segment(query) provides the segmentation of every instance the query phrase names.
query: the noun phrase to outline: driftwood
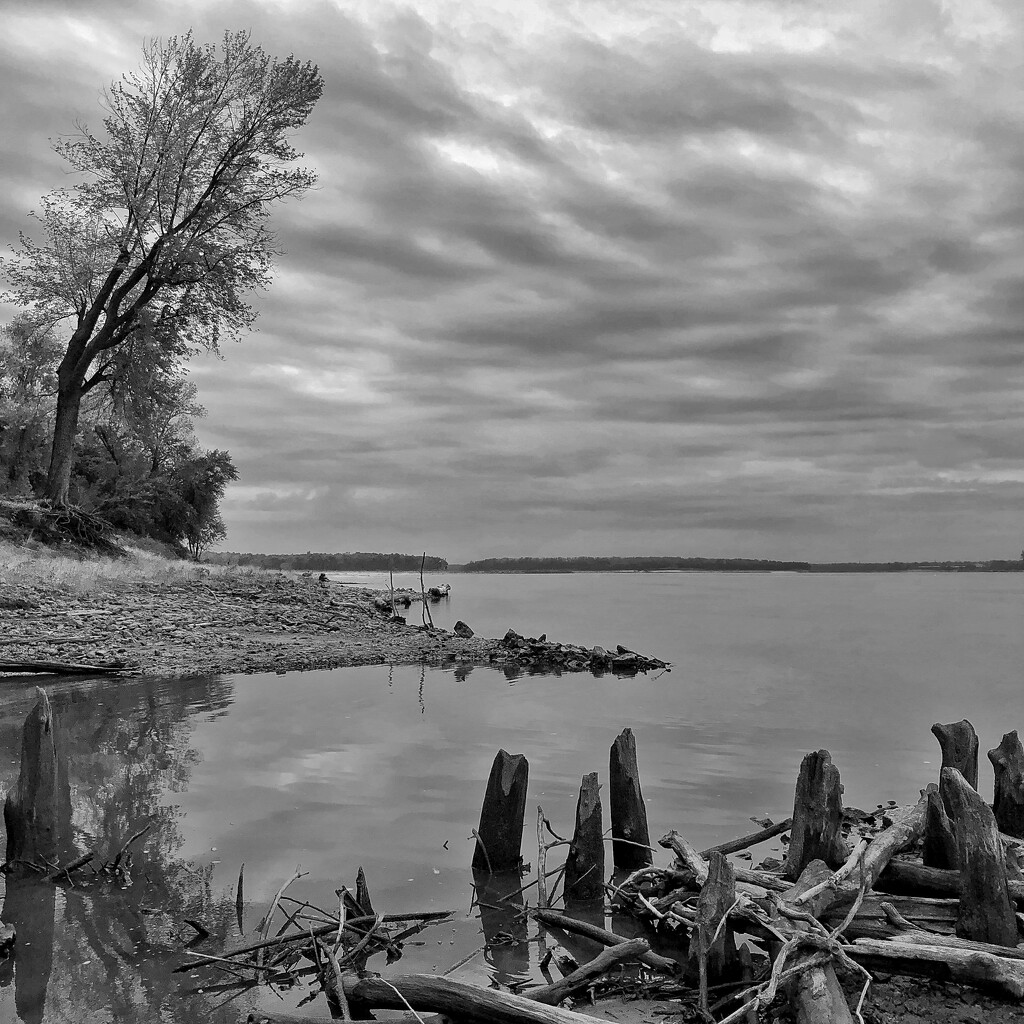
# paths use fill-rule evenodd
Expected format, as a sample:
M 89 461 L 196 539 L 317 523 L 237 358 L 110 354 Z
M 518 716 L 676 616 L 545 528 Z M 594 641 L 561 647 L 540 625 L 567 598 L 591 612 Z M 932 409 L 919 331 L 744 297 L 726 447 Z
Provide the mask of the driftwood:
M 994 991 L 1015 1000 L 1024 999 L 1024 962 L 983 953 L 934 945 L 930 946 L 868 939 L 858 939 L 844 951 L 852 959 L 868 968 L 886 972 L 916 976 L 971 985 Z
M 589 962 L 577 968 L 557 982 L 524 993 L 526 998 L 549 1005 L 558 1005 L 561 1001 L 585 988 L 614 966 L 625 961 L 640 959 L 651 950 L 648 942 L 641 938 L 634 938 L 605 949 Z
M 678 868 L 689 871 L 693 877 L 697 888 L 701 888 L 708 879 L 709 871 L 709 864 L 700 853 L 676 830 L 672 830 L 659 840 L 659 845 L 674 852 L 676 856 Z
M 498 872 L 517 869 L 521 861 L 521 849 L 529 771 L 528 761 L 523 754 L 511 754 L 500 748 L 494 760 L 484 796 L 472 865 L 475 871 Z
M 1000 831 L 1014 837 L 1024 838 L 1024 748 L 1015 730 L 1005 734 L 997 747 L 989 750 L 987 755 L 994 769 L 994 816 Z
M 1015 946 L 1017 942 L 1017 923 L 1007 886 L 1004 851 L 992 811 L 956 768 L 942 768 L 941 773 L 941 789 L 944 801 L 951 810 L 956 833 L 961 871 L 960 911 L 956 931 L 959 937 L 1006 946 Z
M 649 865 L 653 862 L 645 803 L 642 795 L 638 770 L 635 739 L 631 729 L 627 728 L 615 739 L 610 751 L 609 778 L 609 795 L 613 852 L 613 862 L 615 867 L 630 871 Z
M 602 812 L 597 772 L 583 777 L 577 805 L 575 829 L 565 864 L 564 890 L 566 902 L 603 899 L 605 869 Z
M 978 789 L 978 761 L 979 741 L 974 727 L 967 719 L 955 723 L 945 724 L 935 723 L 930 730 L 939 742 L 942 757 L 941 768 L 953 768 L 959 771 L 974 789 Z
M 957 869 L 959 864 L 955 831 L 949 818 L 942 798 L 937 791 L 931 790 L 928 795 L 925 834 L 922 859 L 925 866 L 947 869 Z
M 406 1009 L 425 1010 L 449 1015 L 469 1024 L 592 1024 L 593 1018 L 523 997 L 456 982 L 449 979 L 426 975 L 409 975 L 392 977 L 386 980 L 379 978 L 359 978 L 348 973 L 344 978 L 344 989 L 350 1005 L 361 1010 L 386 1009 Z
M 113 675 L 123 673 L 127 667 L 121 663 L 86 664 L 50 661 L 35 661 L 0 661 L 0 673 L 27 674 L 84 675 Z
M 794 882 L 810 862 L 820 859 L 833 868 L 839 867 L 847 858 L 849 851 L 841 833 L 842 821 L 842 788 L 838 769 L 834 766 L 827 749 L 806 754 L 801 764 L 795 792 L 792 832 L 785 865 L 785 876 Z
M 743 850 L 775 837 L 790 829 L 793 823 L 793 818 L 787 818 L 779 822 L 764 828 L 757 832 L 719 844 L 701 851 L 701 856 L 707 860 L 715 851 L 726 855 Z
M 539 909 L 532 912 L 535 919 L 547 926 L 574 933 L 594 940 L 608 946 L 614 946 L 629 941 L 626 937 L 614 933 L 605 929 L 552 910 Z M 681 970 L 678 962 L 653 952 L 648 952 L 638 958 L 641 962 L 658 971 L 676 974 Z

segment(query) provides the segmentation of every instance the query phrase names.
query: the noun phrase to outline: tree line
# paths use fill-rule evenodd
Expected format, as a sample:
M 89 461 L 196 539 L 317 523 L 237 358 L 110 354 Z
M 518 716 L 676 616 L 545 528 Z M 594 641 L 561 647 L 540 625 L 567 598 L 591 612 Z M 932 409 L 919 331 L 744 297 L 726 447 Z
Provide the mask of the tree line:
M 45 195 L 34 213 L 35 237 L 24 232 L 1 268 L 11 287 L 2 297 L 20 310 L 0 331 L 0 493 L 35 495 L 58 507 L 96 512 L 115 526 L 187 546 L 195 557 L 225 533 L 218 507 L 226 485 L 238 475 L 227 451 L 201 449 L 191 426 L 201 410 L 183 368 L 190 356 L 241 336 L 256 317 L 248 293 L 269 286 L 277 246 L 267 218 L 275 203 L 304 194 L 316 181 L 315 173 L 299 166 L 290 137 L 304 124 L 323 90 L 322 78 L 312 63 L 270 57 L 243 32 L 225 33 L 220 45 L 200 44 L 190 34 L 145 43 L 140 66 L 116 79 L 104 93 L 102 130 L 94 133 L 84 126 L 54 144 L 75 183 Z
M 442 557 L 405 554 L 369 552 L 278 554 L 216 552 L 209 555 L 207 560 L 214 564 L 237 565 L 250 565 L 272 570 L 295 570 L 320 572 L 339 571 L 419 571 L 421 567 L 432 572 L 448 570 L 448 562 Z
M 917 570 L 942 571 L 1024 571 L 1024 560 L 956 561 L 932 562 L 885 562 L 871 563 L 849 562 L 819 563 L 765 559 L 668 556 L 578 556 L 574 557 L 496 557 L 473 561 L 452 568 L 458 571 L 475 572 L 560 573 L 573 572 L 632 571 L 725 571 L 741 572 L 762 571 L 812 572 L 896 572 Z

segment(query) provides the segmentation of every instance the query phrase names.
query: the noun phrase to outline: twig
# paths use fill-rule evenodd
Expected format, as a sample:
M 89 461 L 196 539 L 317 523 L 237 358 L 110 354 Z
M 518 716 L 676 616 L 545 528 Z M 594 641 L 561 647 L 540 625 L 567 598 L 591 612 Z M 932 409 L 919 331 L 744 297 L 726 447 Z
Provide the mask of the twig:
M 298 867 L 292 877 L 288 879 L 278 891 L 273 900 L 268 911 L 261 923 L 259 927 L 261 934 L 261 941 L 265 942 L 267 939 L 272 919 L 281 898 L 286 889 L 295 881 L 304 876 L 307 872 L 301 872 Z M 262 963 L 263 957 L 263 947 L 257 953 L 257 964 Z

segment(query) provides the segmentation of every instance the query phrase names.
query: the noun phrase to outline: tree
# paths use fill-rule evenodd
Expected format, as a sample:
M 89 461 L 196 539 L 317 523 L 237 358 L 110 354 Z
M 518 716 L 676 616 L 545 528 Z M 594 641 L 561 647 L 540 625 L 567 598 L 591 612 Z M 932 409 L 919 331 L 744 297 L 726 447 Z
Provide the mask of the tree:
M 25 235 L 6 269 L 14 288 L 8 298 L 30 309 L 37 322 L 55 325 L 70 321 L 70 335 L 57 369 L 57 398 L 46 495 L 55 504 L 67 503 L 82 398 L 116 372 L 118 350 L 145 329 L 168 356 L 180 359 L 201 347 L 216 349 L 224 337 L 236 337 L 256 317 L 245 296 L 254 289 L 267 286 L 277 243 L 266 222 L 274 202 L 304 194 L 316 181 L 315 173 L 293 164 L 301 155 L 290 145 L 291 134 L 306 122 L 323 89 L 316 65 L 272 58 L 242 33 L 226 33 L 219 47 L 197 44 L 190 34 L 145 44 L 140 68 L 114 82 L 105 94 L 104 134 L 101 138 L 84 129 L 54 147 L 84 179 L 71 190 L 58 190 L 44 198 L 36 215 L 45 239 L 38 245 Z

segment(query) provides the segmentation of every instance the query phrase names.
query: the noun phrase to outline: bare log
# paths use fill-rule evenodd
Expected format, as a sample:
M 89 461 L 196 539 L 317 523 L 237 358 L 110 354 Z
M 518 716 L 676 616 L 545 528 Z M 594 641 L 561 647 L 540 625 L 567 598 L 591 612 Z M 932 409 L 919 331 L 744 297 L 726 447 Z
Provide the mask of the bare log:
M 585 988 L 616 965 L 625 961 L 641 959 L 644 954 L 650 952 L 650 947 L 647 941 L 641 938 L 635 938 L 605 949 L 595 958 L 568 974 L 557 982 L 524 993 L 526 998 L 549 1005 L 558 1005 L 561 1001 Z
M 672 830 L 659 840 L 659 845 L 674 852 L 676 856 L 678 868 L 690 871 L 693 875 L 698 888 L 703 886 L 707 880 L 709 873 L 709 865 L 700 853 L 677 830 Z
M 1024 962 L 976 951 L 867 939 L 858 939 L 844 950 L 850 958 L 868 968 L 886 972 L 943 980 L 985 989 L 1016 1000 L 1024 999 Z
M 517 869 L 521 861 L 521 850 L 529 771 L 528 762 L 524 754 L 511 754 L 500 748 L 494 760 L 484 796 L 472 865 L 474 870 L 497 872 Z
M 880 892 L 912 896 L 958 897 L 961 885 L 960 871 L 926 867 L 913 862 L 895 861 L 890 864 L 873 886 Z M 1012 901 L 1019 907 L 1024 908 L 1024 882 L 1010 879 L 1006 884 Z
M 923 862 L 926 866 L 947 869 L 958 869 L 958 861 L 956 837 L 952 823 L 947 815 L 944 803 L 939 793 L 933 789 L 927 795 L 927 802 L 925 833 L 923 852 Z
M 577 804 L 575 828 L 565 867 L 564 893 L 566 901 L 588 901 L 604 898 L 604 872 L 605 868 L 602 811 L 597 772 L 583 776 Z
M 713 852 L 719 852 L 726 855 L 741 851 L 778 836 L 792 827 L 793 819 L 788 818 L 754 833 L 721 843 L 701 851 L 701 856 L 707 860 Z
M 841 833 L 842 819 L 842 788 L 838 769 L 834 766 L 826 749 L 807 754 L 802 762 L 796 786 L 792 830 L 785 866 L 785 876 L 794 882 L 810 862 L 819 859 L 831 867 L 838 868 L 847 858 L 849 851 Z
M 939 742 L 942 758 L 940 772 L 944 768 L 953 768 L 959 771 L 972 788 L 978 789 L 978 760 L 979 742 L 974 727 L 967 719 L 954 723 L 946 724 L 934 723 L 930 730 Z M 947 813 L 952 814 L 947 805 Z
M 609 794 L 614 865 L 629 872 L 653 863 L 645 804 L 642 794 L 638 769 L 635 739 L 630 728 L 625 728 L 615 740 L 610 751 L 609 778 Z
M 592 1024 L 593 1019 L 571 1011 L 492 989 L 485 989 L 434 976 L 409 975 L 387 978 L 358 978 L 354 975 L 345 975 L 345 992 L 350 1004 L 363 1010 L 412 1008 L 446 1014 L 471 1024 Z
M 1014 837 L 1024 838 L 1024 746 L 1019 739 L 1017 731 L 1013 730 L 1003 736 L 999 746 L 987 752 L 994 771 L 994 798 L 993 811 L 1000 831 Z
M 547 926 L 584 936 L 599 942 L 606 946 L 614 946 L 629 941 L 626 937 L 617 934 L 608 930 L 549 909 L 538 909 L 532 913 L 537 920 Z M 681 970 L 678 962 L 650 951 L 637 959 L 658 971 L 674 974 Z
M 116 675 L 125 671 L 125 666 L 120 663 L 111 663 L 89 664 L 34 660 L 17 662 L 5 661 L 0 661 L 0 673 L 29 674 L 81 675 Z
M 961 873 L 960 910 L 956 931 L 960 937 L 1005 946 L 1015 946 L 1017 942 L 1017 924 L 1007 885 L 1003 847 L 992 811 L 956 768 L 941 769 L 941 792 L 951 811 L 956 832 Z

